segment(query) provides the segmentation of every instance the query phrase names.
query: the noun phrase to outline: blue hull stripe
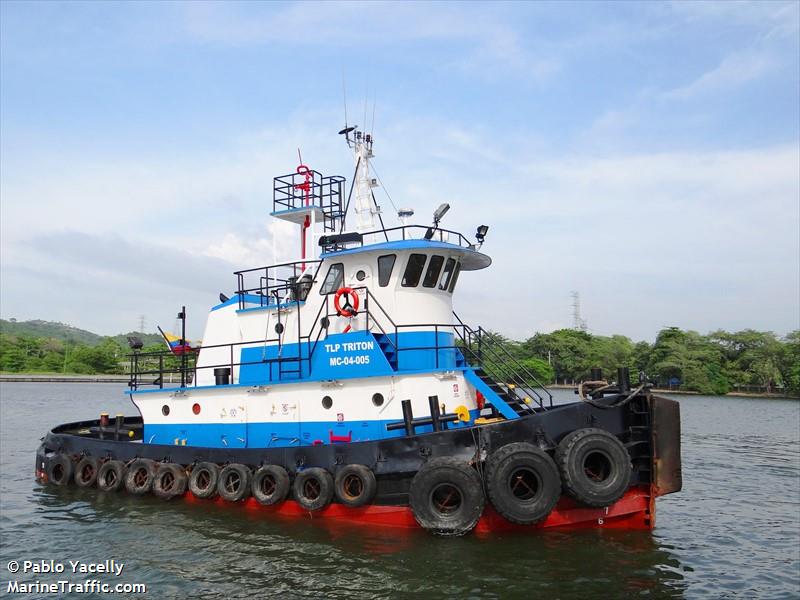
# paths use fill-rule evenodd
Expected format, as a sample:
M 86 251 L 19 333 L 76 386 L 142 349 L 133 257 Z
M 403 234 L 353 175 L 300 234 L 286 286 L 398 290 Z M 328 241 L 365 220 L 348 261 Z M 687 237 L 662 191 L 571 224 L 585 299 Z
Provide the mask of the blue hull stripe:
M 404 430 L 386 431 L 386 424 L 398 421 L 392 420 L 371 420 L 339 423 L 335 421 L 284 423 L 256 423 L 224 424 L 217 423 L 201 424 L 144 424 L 144 443 L 178 445 L 224 448 L 256 448 L 308 446 L 320 441 L 327 446 L 336 438 L 342 439 L 349 438 L 351 442 L 359 442 L 405 436 Z M 478 411 L 474 409 L 471 413 L 472 420 L 468 423 L 450 423 L 447 427 L 456 428 L 471 425 L 472 421 L 478 417 Z M 432 426 L 420 426 L 415 429 L 418 434 L 432 432 Z

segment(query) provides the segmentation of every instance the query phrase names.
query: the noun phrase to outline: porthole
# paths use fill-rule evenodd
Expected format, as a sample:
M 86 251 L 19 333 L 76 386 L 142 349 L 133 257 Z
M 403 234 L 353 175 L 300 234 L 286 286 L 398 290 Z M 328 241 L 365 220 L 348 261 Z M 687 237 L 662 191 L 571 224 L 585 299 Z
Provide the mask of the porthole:
M 384 396 L 380 393 L 375 393 L 372 397 L 372 402 L 374 406 L 379 407 L 383 405 L 384 401 Z
M 196 415 L 200 414 L 201 410 L 201 408 L 199 404 L 198 403 L 194 403 L 192 407 L 192 412 Z
M 322 399 L 322 404 L 323 408 L 328 409 L 332 408 L 333 401 L 331 397 L 329 396 L 324 396 Z
M 167 404 L 163 405 L 161 410 L 162 414 L 162 415 L 167 416 L 170 414 L 170 408 Z
M 284 329 L 284 327 L 282 323 L 277 323 L 274 328 L 276 333 L 279 335 L 281 335 L 283 333 Z
M 356 278 L 358 281 L 362 281 L 366 278 L 366 274 L 364 270 L 358 270 L 356 274 Z

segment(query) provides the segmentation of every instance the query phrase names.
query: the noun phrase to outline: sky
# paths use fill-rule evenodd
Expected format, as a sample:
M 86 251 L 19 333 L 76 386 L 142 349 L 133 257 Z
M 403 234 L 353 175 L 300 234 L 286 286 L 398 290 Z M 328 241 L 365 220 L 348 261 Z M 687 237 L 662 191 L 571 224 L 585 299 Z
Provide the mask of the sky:
M 489 269 L 462 275 L 454 301 L 461 318 L 519 339 L 573 325 L 571 291 L 580 292 L 581 312 L 591 333 L 652 341 L 663 326 L 701 331 L 755 329 L 783 334 L 800 327 L 800 2 L 442 3 L 4 2 L 0 2 L 0 317 L 55 320 L 107 335 L 137 329 L 143 314 L 147 330 L 173 327 L 179 306 L 186 304 L 191 335 L 201 336 L 208 308 L 237 287 L 233 271 L 298 257 L 294 228 L 271 219 L 272 177 L 293 171 L 299 147 L 305 162 L 324 174 L 352 175 L 352 159 L 338 131 L 347 120 L 374 130 L 379 202 L 389 223 L 395 207 L 412 206 L 422 224 L 442 201 L 452 205 L 442 224 L 470 235 L 480 223 L 490 227 L 484 249 L 495 261 Z

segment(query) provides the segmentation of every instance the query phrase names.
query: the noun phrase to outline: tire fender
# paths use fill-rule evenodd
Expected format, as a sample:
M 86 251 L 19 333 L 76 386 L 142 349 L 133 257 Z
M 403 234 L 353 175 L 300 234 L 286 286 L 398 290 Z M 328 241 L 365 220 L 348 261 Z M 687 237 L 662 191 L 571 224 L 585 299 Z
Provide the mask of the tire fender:
M 277 465 L 263 465 L 254 473 L 252 481 L 252 496 L 261 504 L 267 506 L 277 504 L 285 500 L 290 490 L 290 479 L 288 473 L 284 468 Z
M 85 456 L 80 459 L 75 467 L 74 478 L 75 483 L 78 487 L 85 488 L 89 488 L 94 486 L 96 482 L 100 466 L 100 462 L 97 458 L 90 456 Z
M 563 438 L 556 449 L 555 458 L 562 478 L 564 490 L 582 504 L 593 507 L 603 507 L 611 505 L 622 497 L 629 487 L 632 471 L 631 459 L 627 450 L 617 437 L 604 430 L 596 428 L 584 428 L 572 432 Z
M 358 464 L 350 464 L 338 470 L 334 482 L 334 489 L 337 500 L 344 505 L 352 507 L 359 507 L 371 502 L 375 495 L 377 487 L 375 475 L 368 467 Z
M 58 486 L 66 486 L 72 481 L 74 472 L 74 465 L 70 457 L 64 454 L 56 454 L 49 459 L 46 471 L 48 482 Z
M 101 491 L 108 492 L 116 492 L 123 488 L 125 484 L 125 467 L 123 462 L 118 460 L 108 460 L 101 465 L 98 471 L 97 478 L 97 486 Z
M 425 463 L 412 480 L 410 491 L 410 504 L 415 518 L 420 526 L 435 534 L 445 536 L 459 536 L 468 533 L 477 525 L 485 504 L 482 482 L 477 472 L 462 459 L 451 457 L 433 458 Z
M 230 502 L 237 502 L 243 500 L 249 495 L 251 488 L 252 472 L 247 466 L 237 463 L 230 463 L 220 470 L 217 485 L 217 491 L 220 497 Z
M 219 479 L 220 469 L 217 464 L 209 462 L 198 462 L 193 468 L 189 476 L 188 483 L 189 489 L 195 497 L 203 499 L 208 499 L 217 495 L 217 488 Z
M 172 463 L 161 464 L 155 475 L 153 483 L 153 494 L 160 498 L 166 500 L 181 496 L 186 492 L 187 486 L 187 476 L 183 466 Z
M 125 488 L 127 492 L 133 495 L 143 495 L 149 492 L 152 488 L 156 468 L 154 461 L 147 459 L 136 459 L 128 466 L 125 478 Z
M 562 492 L 562 485 L 557 466 L 551 457 L 544 451 L 530 443 L 518 442 L 503 446 L 491 454 L 486 462 L 486 480 L 488 496 L 495 509 L 510 522 L 527 525 L 536 523 L 546 518 L 557 504 Z
M 301 507 L 309 511 L 316 511 L 326 507 L 331 502 L 334 492 L 334 482 L 332 477 L 328 471 L 322 468 L 316 467 L 311 467 L 300 471 L 296 476 L 293 485 L 293 494 L 295 499 Z

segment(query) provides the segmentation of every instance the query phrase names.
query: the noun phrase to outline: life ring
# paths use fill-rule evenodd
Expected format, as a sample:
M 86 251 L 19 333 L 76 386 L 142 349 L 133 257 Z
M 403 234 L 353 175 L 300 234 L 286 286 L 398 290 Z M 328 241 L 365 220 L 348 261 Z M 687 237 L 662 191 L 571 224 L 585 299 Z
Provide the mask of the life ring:
M 63 454 L 57 454 L 50 459 L 48 464 L 46 473 L 48 482 L 58 486 L 65 486 L 69 484 L 72 479 L 74 471 L 74 466 L 72 460 L 67 456 Z
M 249 468 L 244 465 L 235 463 L 231 463 L 222 468 L 219 474 L 217 489 L 219 496 L 230 502 L 237 502 L 243 500 L 250 492 L 252 474 Z
M 195 497 L 203 499 L 211 498 L 217 494 L 217 487 L 220 471 L 219 467 L 215 463 L 207 462 L 200 462 L 195 465 L 192 470 L 189 477 L 188 484 L 189 489 Z
M 293 493 L 296 500 L 301 507 L 309 511 L 316 511 L 326 507 L 332 501 L 334 490 L 334 481 L 330 474 L 325 469 L 317 467 L 311 467 L 303 470 L 298 473 L 293 484 Z
M 187 487 L 187 477 L 183 468 L 179 465 L 170 463 L 160 465 L 153 482 L 153 494 L 164 500 L 168 500 L 183 495 Z
M 97 475 L 97 486 L 101 491 L 108 492 L 118 492 L 124 485 L 124 481 L 125 467 L 123 462 L 118 460 L 108 460 L 101 465 Z
M 420 526 L 435 534 L 445 536 L 459 536 L 470 532 L 477 524 L 481 516 L 485 503 L 485 499 L 481 480 L 477 472 L 464 461 L 453 457 L 442 457 L 429 460 L 417 473 L 412 480 L 409 497 L 413 515 Z
M 356 316 L 359 306 L 359 297 L 356 291 L 349 287 L 341 287 L 336 291 L 334 298 L 334 307 L 339 315 L 348 318 Z M 347 295 L 344 306 L 340 306 L 340 300 L 343 295 Z M 352 305 L 350 300 L 352 297 Z
M 514 523 L 525 525 L 536 523 L 547 517 L 556 505 L 561 495 L 561 482 L 556 464 L 548 454 L 530 443 L 518 442 L 503 446 L 491 454 L 486 462 L 486 479 L 488 496 L 496 510 L 505 518 Z
M 286 497 L 290 489 L 290 481 L 288 473 L 284 468 L 277 465 L 262 465 L 255 473 L 252 480 L 252 495 L 261 505 L 273 505 L 282 502 Z
M 125 487 L 128 492 L 133 495 L 143 495 L 151 490 L 155 473 L 155 465 L 153 461 L 148 459 L 135 459 L 129 466 L 125 478 Z
M 337 472 L 334 482 L 335 494 L 340 503 L 352 507 L 357 507 L 362 506 L 370 502 L 373 498 L 375 494 L 377 486 L 375 475 L 368 467 L 358 464 L 351 464 L 345 466 Z
M 99 469 L 99 462 L 97 458 L 89 456 L 84 456 L 77 464 L 75 468 L 74 479 L 75 483 L 78 487 L 87 488 L 94 486 L 96 482 Z
M 563 438 L 556 449 L 555 457 L 562 479 L 565 491 L 579 502 L 592 507 L 603 507 L 611 505 L 622 497 L 628 488 L 631 479 L 632 467 L 630 455 L 618 438 L 604 430 L 596 428 L 585 428 L 574 431 Z

